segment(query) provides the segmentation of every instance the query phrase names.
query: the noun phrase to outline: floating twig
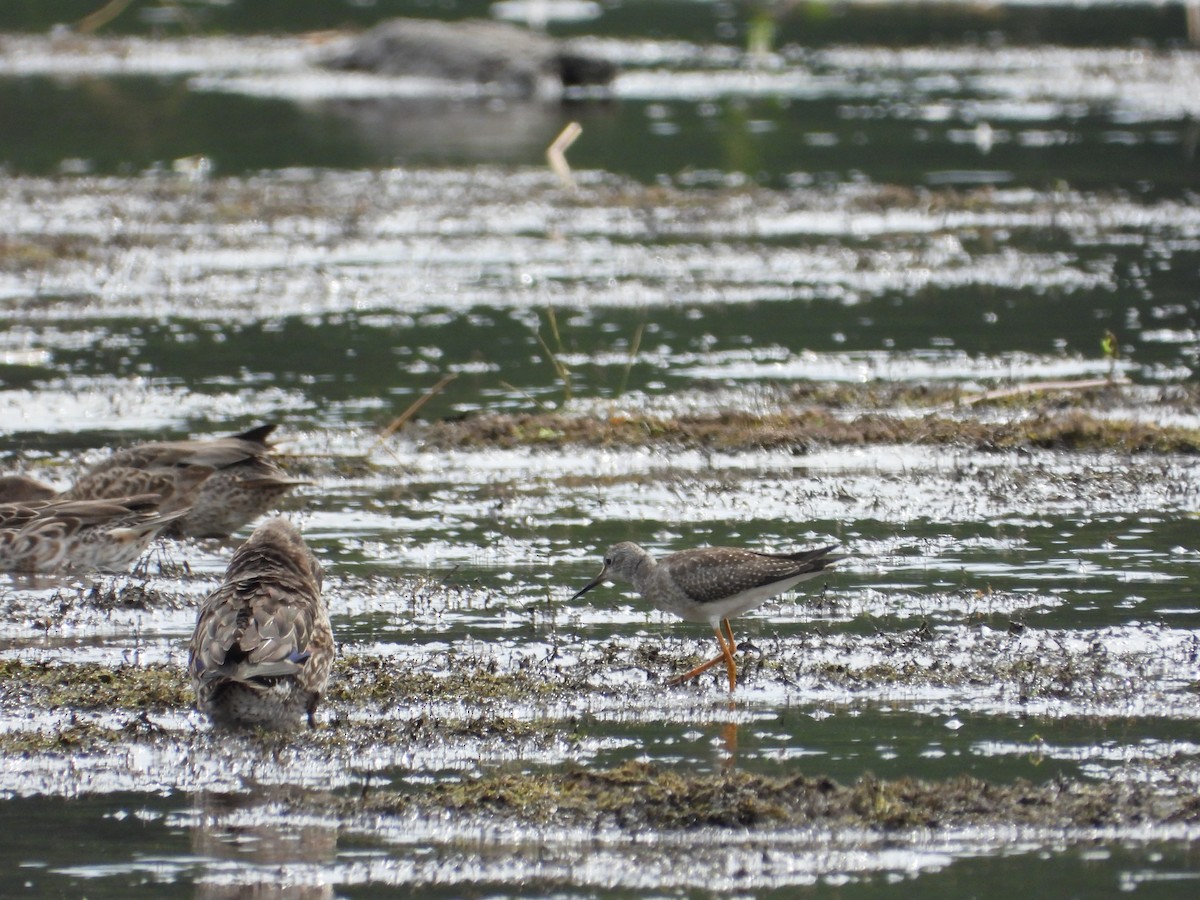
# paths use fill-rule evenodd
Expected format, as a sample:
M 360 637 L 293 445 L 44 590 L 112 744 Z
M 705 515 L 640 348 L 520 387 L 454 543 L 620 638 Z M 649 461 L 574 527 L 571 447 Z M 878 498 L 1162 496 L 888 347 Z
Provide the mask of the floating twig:
M 961 398 L 959 402 L 969 405 L 1030 393 L 1046 391 L 1060 391 L 1083 390 L 1130 384 L 1129 380 L 1121 376 L 1080 380 L 1061 380 L 1029 382 L 1005 388 L 988 391 L 972 396 Z
M 507 381 L 501 379 L 500 385 L 506 389 L 522 395 L 544 413 L 550 413 L 551 411 L 547 406 L 531 394 L 523 389 L 518 387 Z

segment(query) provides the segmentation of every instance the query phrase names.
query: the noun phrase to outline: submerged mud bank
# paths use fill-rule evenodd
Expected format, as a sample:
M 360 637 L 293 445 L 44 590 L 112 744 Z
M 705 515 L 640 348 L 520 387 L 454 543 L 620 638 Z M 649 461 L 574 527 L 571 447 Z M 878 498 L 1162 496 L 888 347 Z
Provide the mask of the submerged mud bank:
M 157 574 L 0 588 L 0 748 L 6 758 L 0 792 L 8 801 L 128 805 L 130 795 L 170 808 L 169 827 L 237 848 L 252 828 L 267 836 L 315 829 L 330 847 L 321 878 L 340 884 L 549 883 L 663 890 L 789 887 L 820 877 L 888 877 L 1011 852 L 1006 836 L 1019 836 L 1024 854 L 1165 840 L 1187 848 L 1198 834 L 1195 665 L 1198 649 L 1184 588 L 1198 558 L 1187 545 L 1195 496 L 1192 456 L 1116 450 L 1000 451 L 949 442 L 899 452 L 893 444 L 864 444 L 865 463 L 846 451 L 797 455 L 715 435 L 784 427 L 784 414 L 710 414 L 706 441 L 729 440 L 730 453 L 670 452 L 676 433 L 608 445 L 593 436 L 559 444 L 486 439 L 445 450 L 432 436 L 476 419 L 415 424 L 365 456 L 374 436 L 300 435 L 289 459 L 319 486 L 296 515 L 328 564 L 325 591 L 342 645 L 317 729 L 285 734 L 221 733 L 194 712 L 182 658 L 196 603 L 231 551 L 218 543 L 180 542 L 156 558 Z M 595 570 L 595 549 L 620 534 L 679 547 L 750 526 L 757 515 L 773 541 L 804 526 L 821 535 L 845 519 L 847 564 L 820 585 L 736 621 L 740 683 L 732 699 L 717 676 L 672 689 L 665 682 L 713 653 L 706 630 L 655 614 L 612 587 L 577 606 L 565 601 Z M 1125 387 L 947 407 L 936 415 L 973 419 L 1077 412 L 1097 423 L 1147 395 Z M 949 402 L 941 388 L 861 386 L 826 390 L 820 409 L 829 422 L 881 406 L 899 423 L 915 409 Z M 818 405 L 806 386 L 756 391 L 760 409 Z M 602 405 L 560 416 L 620 429 Z M 1188 398 L 1155 391 L 1155 401 L 1186 417 Z M 254 884 L 264 870 L 244 865 L 236 878 Z M 494 557 L 464 548 L 490 542 L 504 549 Z M 312 859 L 300 853 L 286 862 L 292 876 Z M 529 427 L 571 428 L 534 416 Z M 711 407 L 737 393 L 710 392 Z M 205 878 L 230 877 L 214 863 Z
M 735 771 L 691 776 L 653 763 L 631 762 L 612 770 L 583 769 L 545 773 L 498 773 L 417 793 L 373 790 L 339 802 L 336 807 L 342 816 L 384 813 L 398 815 L 418 814 L 507 820 L 527 824 L 635 832 L 705 828 L 760 829 L 818 826 L 841 829 L 936 829 L 1000 824 L 1060 828 L 1183 823 L 1200 825 L 1200 799 L 1183 783 L 1173 790 L 1144 784 L 1088 783 L 1067 780 L 1038 785 L 1023 781 L 1002 785 L 969 776 L 937 782 L 907 778 L 888 780 L 867 775 L 847 786 L 825 777 L 800 775 L 781 779 Z
M 929 620 L 889 629 L 866 633 L 825 624 L 788 639 L 764 635 L 742 644 L 740 692 L 729 700 L 717 675 L 690 686 L 664 690 L 664 682 L 708 656 L 711 648 L 697 635 L 642 634 L 621 639 L 552 636 L 536 625 L 523 651 L 506 644 L 415 645 L 402 652 L 381 653 L 374 645 L 343 646 L 318 715 L 320 729 L 279 735 L 248 733 L 247 747 L 319 748 L 329 756 L 320 766 L 338 768 L 368 746 L 384 766 L 464 741 L 488 740 L 497 759 L 517 759 L 558 744 L 563 759 L 590 759 L 589 743 L 622 728 L 676 720 L 751 722 L 765 709 L 807 709 L 815 719 L 885 704 L 938 722 L 948 710 L 1020 721 L 1036 715 L 1048 723 L 1088 720 L 1100 731 L 1138 718 L 1195 721 L 1200 715 L 1188 670 L 1200 652 L 1196 636 L 1184 628 L 1117 626 L 1087 630 L 1034 627 L 1041 611 L 1023 606 L 1039 600 L 976 594 L 944 596 L 946 606 L 968 611 L 980 624 L 930 624 L 962 617 L 936 613 L 936 598 L 921 601 Z M 193 696 L 179 653 L 168 646 L 146 647 L 148 661 L 113 663 L 74 661 L 70 643 L 56 650 L 30 648 L 0 659 L 0 744 L 12 752 L 38 753 L 86 745 L 119 753 L 122 743 L 147 741 L 183 753 L 232 733 L 212 729 L 192 710 Z M 803 744 L 809 737 L 807 729 L 793 739 Z

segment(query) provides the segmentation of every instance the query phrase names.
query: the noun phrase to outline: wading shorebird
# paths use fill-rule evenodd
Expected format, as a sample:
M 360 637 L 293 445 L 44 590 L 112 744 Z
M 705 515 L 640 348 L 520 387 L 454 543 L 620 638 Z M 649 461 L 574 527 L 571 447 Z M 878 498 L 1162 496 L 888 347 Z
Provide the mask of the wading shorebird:
M 266 512 L 288 491 L 310 482 L 289 478 L 269 455 L 272 447 L 266 440 L 277 425 L 268 424 L 225 438 L 146 443 L 119 450 L 83 472 L 71 487 L 60 493 L 52 487 L 25 476 L 0 477 L 0 500 L 24 501 L 52 497 L 64 500 L 95 500 L 153 493 L 159 495 L 164 514 L 189 507 L 188 515 L 179 517 L 168 533 L 174 536 L 225 537 Z
M 197 707 L 219 725 L 264 727 L 275 729 L 292 729 L 306 716 L 309 727 L 315 727 L 315 712 L 326 687 L 336 648 L 326 606 L 321 594 L 322 570 L 297 529 L 284 518 L 274 518 L 262 524 L 233 555 L 221 586 L 203 600 L 189 648 L 188 669 L 197 698 Z
M 712 547 L 681 551 L 656 560 L 643 548 L 633 542 L 621 542 L 606 552 L 601 573 L 570 599 L 574 600 L 606 581 L 630 583 L 643 598 L 657 608 L 691 622 L 707 623 L 713 628 L 721 654 L 668 682 L 673 685 L 682 684 L 724 661 L 728 674 L 730 692 L 735 690 L 737 672 L 734 654 L 737 648 L 729 619 L 757 607 L 767 600 L 827 570 L 842 557 L 830 556 L 835 546 L 784 554 L 762 553 L 738 548 Z
M 167 513 L 160 512 L 158 495 L 146 494 L 108 500 L 71 501 L 67 500 L 0 503 L 0 571 L 31 573 L 50 573 L 68 570 L 128 571 L 155 537 L 188 513 L 187 508 Z

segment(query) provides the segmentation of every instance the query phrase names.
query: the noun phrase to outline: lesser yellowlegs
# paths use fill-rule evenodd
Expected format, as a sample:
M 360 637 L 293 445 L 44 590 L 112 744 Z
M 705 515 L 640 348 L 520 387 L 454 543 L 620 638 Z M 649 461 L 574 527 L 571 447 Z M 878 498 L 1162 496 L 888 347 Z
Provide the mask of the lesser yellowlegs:
M 735 643 L 729 619 L 756 607 L 765 601 L 826 570 L 841 557 L 830 556 L 834 546 L 783 554 L 762 553 L 738 548 L 712 547 L 682 551 L 656 559 L 636 543 L 622 542 L 611 547 L 605 555 L 603 567 L 599 575 L 571 598 L 576 599 L 607 580 L 630 583 L 653 606 L 692 622 L 706 622 L 712 627 L 721 651 L 720 655 L 671 680 L 670 684 L 678 684 L 696 677 L 721 662 L 726 663 L 731 693 L 736 687 Z

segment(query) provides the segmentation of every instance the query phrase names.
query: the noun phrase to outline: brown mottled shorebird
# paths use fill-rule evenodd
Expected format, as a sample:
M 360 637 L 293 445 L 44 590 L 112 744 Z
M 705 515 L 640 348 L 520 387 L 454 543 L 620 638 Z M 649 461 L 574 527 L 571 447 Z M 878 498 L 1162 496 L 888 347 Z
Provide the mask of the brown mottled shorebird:
M 151 493 L 160 495 L 162 512 L 167 513 L 188 507 L 191 511 L 177 519 L 168 533 L 175 536 L 225 537 L 269 510 L 284 493 L 309 482 L 289 478 L 269 456 L 271 445 L 266 441 L 276 426 L 270 423 L 233 436 L 214 439 L 147 443 L 116 451 L 84 472 L 69 489 L 58 494 L 53 487 L 23 476 L 0 477 L 0 501 L 52 498 L 78 500 L 104 499 Z
M 152 493 L 138 496 L 106 500 L 80 501 L 32 501 L 21 503 L 0 503 L 0 570 L 30 573 L 50 573 L 70 569 L 94 569 L 115 572 L 128 570 L 157 535 L 188 513 L 186 509 L 165 513 L 159 511 L 159 497 Z
M 26 476 L 0 476 L 0 504 L 15 504 L 54 499 L 59 493 L 56 488 Z
M 260 525 L 232 557 L 221 586 L 203 600 L 189 648 L 188 670 L 197 696 L 197 706 L 217 724 L 257 726 L 276 729 L 294 728 L 305 715 L 310 727 L 315 727 L 315 712 L 327 683 L 336 648 L 326 606 L 321 594 L 322 570 L 297 529 L 284 518 L 274 518 Z
M 835 546 L 784 554 L 762 553 L 738 548 L 718 547 L 701 548 L 673 553 L 656 560 L 643 548 L 633 542 L 621 542 L 606 552 L 601 573 L 570 599 L 576 599 L 607 580 L 630 583 L 653 606 L 692 622 L 706 622 L 712 627 L 721 650 L 720 655 L 669 681 L 673 686 L 690 680 L 722 662 L 726 663 L 731 693 L 736 687 L 735 641 L 729 619 L 757 607 L 767 600 L 828 569 L 842 557 L 829 556 Z

